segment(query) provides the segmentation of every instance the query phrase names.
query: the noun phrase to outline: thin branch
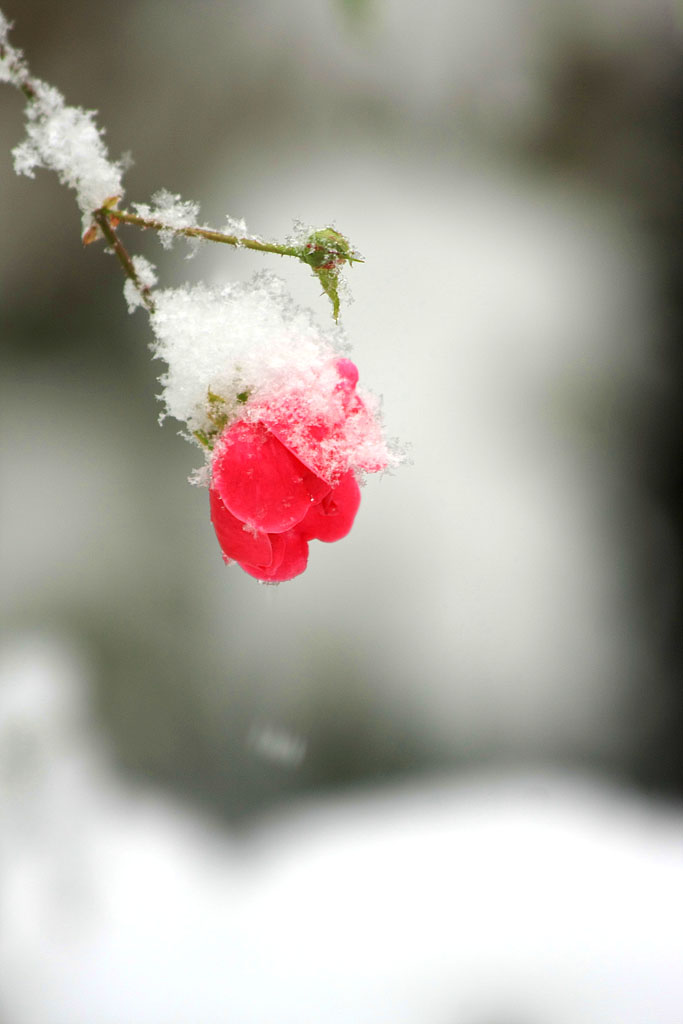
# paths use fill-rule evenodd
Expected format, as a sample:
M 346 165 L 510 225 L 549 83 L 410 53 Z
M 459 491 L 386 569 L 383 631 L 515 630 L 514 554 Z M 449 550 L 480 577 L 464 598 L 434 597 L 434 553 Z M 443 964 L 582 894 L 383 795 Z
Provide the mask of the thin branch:
M 13 83 L 24 95 L 30 103 L 37 98 L 37 93 L 27 65 L 22 54 L 10 47 L 6 47 L 4 43 L 0 42 L 0 59 L 4 60 L 8 59 L 10 71 L 14 73 L 14 79 Z
M 301 248 L 264 242 L 250 238 L 227 234 L 206 228 L 196 227 L 172 227 L 159 220 L 150 219 L 134 214 L 116 209 L 106 209 L 101 211 L 105 216 L 117 219 L 122 222 L 161 232 L 171 232 L 175 235 L 181 235 L 187 237 L 197 237 L 220 243 L 288 256 L 300 257 Z
M 113 208 L 104 208 L 97 213 L 125 223 L 161 232 L 171 232 L 175 235 L 202 238 L 206 240 L 279 255 L 296 257 L 304 262 L 309 262 L 309 248 L 305 245 L 295 246 L 266 242 L 252 238 L 228 234 L 201 227 L 172 227 L 159 220 L 146 218 L 139 215 Z M 364 262 L 359 256 L 348 255 L 343 257 L 346 262 Z M 331 250 L 331 255 L 339 255 Z
M 148 312 L 155 312 L 151 288 L 143 283 L 132 259 L 116 234 L 117 225 L 122 222 L 161 233 L 200 239 L 282 256 L 294 257 L 311 269 L 332 303 L 334 320 L 338 320 L 340 304 L 339 277 L 343 265 L 364 261 L 353 250 L 348 240 L 331 226 L 316 230 L 298 244 L 281 244 L 195 226 L 178 227 L 155 218 L 116 209 L 115 205 L 122 193 L 121 166 L 110 162 L 92 113 L 64 106 L 62 97 L 39 79 L 32 76 L 24 55 L 6 40 L 10 25 L 0 11 L 0 59 L 4 64 L 1 77 L 22 92 L 33 109 L 30 116 L 37 139 L 30 135 L 28 141 L 14 151 L 22 172 L 31 174 L 34 166 L 42 166 L 55 170 L 62 182 L 75 189 L 86 227 L 82 242 L 89 245 L 101 233 L 109 243 L 129 280 L 133 282 Z M 68 111 L 77 119 L 81 136 L 85 135 L 91 163 L 78 165 L 55 146 L 49 131 L 55 97 L 58 102 L 58 113 Z M 90 213 L 93 190 L 109 196 L 98 209 Z M 92 166 L 98 169 L 97 189 L 85 176 L 83 165 L 92 177 Z
M 150 287 L 142 283 L 129 254 L 117 235 L 109 220 L 110 212 L 104 209 L 100 209 L 93 214 L 95 221 L 117 257 L 126 275 L 135 285 L 146 308 L 150 314 L 156 310 Z

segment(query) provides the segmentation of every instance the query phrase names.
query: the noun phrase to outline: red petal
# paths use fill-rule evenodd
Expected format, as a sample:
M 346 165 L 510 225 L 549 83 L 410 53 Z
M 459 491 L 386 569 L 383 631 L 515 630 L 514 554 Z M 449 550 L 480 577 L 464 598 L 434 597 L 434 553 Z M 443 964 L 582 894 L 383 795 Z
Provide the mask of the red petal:
M 357 367 L 352 361 L 346 358 L 340 358 L 335 361 L 335 367 L 339 375 L 340 379 L 334 390 L 342 393 L 345 409 L 352 397 L 355 397 L 355 388 L 358 382 L 359 374 Z
M 273 550 L 268 533 L 258 532 L 245 528 L 245 524 L 234 517 L 225 506 L 216 490 L 212 487 L 210 494 L 211 519 L 221 548 L 226 557 L 240 562 L 246 561 L 267 565 L 273 561 Z
M 310 383 L 309 387 L 296 389 L 288 393 L 284 402 L 276 402 L 274 408 L 265 410 L 262 419 L 269 429 L 287 449 L 311 471 L 321 477 L 327 477 L 330 471 L 329 460 L 321 446 L 335 438 L 340 440 L 349 402 L 355 397 L 355 388 L 358 378 L 358 370 L 351 360 L 344 358 L 334 358 L 321 369 L 317 380 Z
M 241 568 L 246 572 L 257 579 L 269 582 L 282 582 L 292 579 L 305 571 L 308 559 L 308 543 L 296 530 L 285 533 L 272 535 L 271 539 L 273 544 L 273 560 L 271 566 L 261 566 L 240 562 Z
M 263 424 L 240 421 L 232 426 L 223 436 L 217 447 L 213 463 L 213 483 L 226 507 L 239 520 L 258 530 L 270 533 L 280 533 L 289 529 L 304 518 L 312 503 L 320 500 L 329 490 L 329 486 L 295 457 Z
M 319 539 L 326 542 L 333 542 L 347 535 L 351 528 L 360 504 L 360 490 L 353 471 L 348 471 L 340 480 L 339 484 L 315 506 L 310 509 L 305 519 L 297 528 L 297 532 L 306 539 Z

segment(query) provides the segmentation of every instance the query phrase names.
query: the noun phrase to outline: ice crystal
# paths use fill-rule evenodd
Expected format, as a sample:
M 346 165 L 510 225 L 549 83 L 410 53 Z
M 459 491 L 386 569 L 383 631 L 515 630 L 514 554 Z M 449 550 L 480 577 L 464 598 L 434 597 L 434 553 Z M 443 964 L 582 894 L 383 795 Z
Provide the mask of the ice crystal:
M 199 210 L 199 204 L 193 201 L 185 201 L 178 195 L 172 193 L 165 189 L 161 189 L 153 195 L 151 204 L 135 203 L 134 208 L 138 215 L 164 225 L 164 229 L 158 231 L 160 242 L 164 248 L 171 249 L 176 231 L 183 228 L 196 227 Z M 192 244 L 191 255 L 193 255 L 199 243 L 198 239 L 188 239 Z
M 243 218 L 235 218 L 228 214 L 225 219 L 225 224 L 223 229 L 226 234 L 233 235 L 240 239 L 247 237 L 254 239 L 259 239 L 259 236 L 249 234 L 246 222 Z

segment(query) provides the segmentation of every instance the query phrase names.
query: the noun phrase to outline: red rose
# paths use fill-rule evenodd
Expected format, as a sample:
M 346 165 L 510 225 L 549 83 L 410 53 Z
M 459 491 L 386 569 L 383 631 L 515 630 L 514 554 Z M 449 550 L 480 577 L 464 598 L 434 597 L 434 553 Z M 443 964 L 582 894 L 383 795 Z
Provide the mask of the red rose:
M 247 404 L 247 417 L 225 429 L 214 449 L 210 495 L 211 519 L 226 562 L 234 559 L 249 574 L 263 581 L 282 582 L 301 574 L 307 566 L 309 540 L 337 541 L 349 533 L 360 503 L 360 491 L 354 469 L 373 471 L 386 467 L 385 451 L 378 426 L 361 398 L 355 392 L 358 370 L 348 359 L 335 359 L 303 386 L 286 388 L 266 402 Z

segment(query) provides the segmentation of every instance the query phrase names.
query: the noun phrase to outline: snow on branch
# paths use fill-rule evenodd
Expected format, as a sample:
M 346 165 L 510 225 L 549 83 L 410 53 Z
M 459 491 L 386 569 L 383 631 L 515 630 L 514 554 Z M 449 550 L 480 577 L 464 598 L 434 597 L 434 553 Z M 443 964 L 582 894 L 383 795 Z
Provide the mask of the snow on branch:
M 61 183 L 74 190 L 83 221 L 83 231 L 87 230 L 92 221 L 93 212 L 114 196 L 120 197 L 123 193 L 122 181 L 123 163 L 110 160 L 103 138 L 104 131 L 95 124 L 95 112 L 67 105 L 58 90 L 30 74 L 23 54 L 8 42 L 9 22 L 0 12 L 0 81 L 6 81 L 21 89 L 28 99 L 26 138 L 12 150 L 16 173 L 34 177 L 36 167 L 55 171 Z

